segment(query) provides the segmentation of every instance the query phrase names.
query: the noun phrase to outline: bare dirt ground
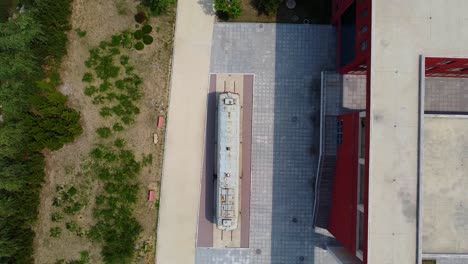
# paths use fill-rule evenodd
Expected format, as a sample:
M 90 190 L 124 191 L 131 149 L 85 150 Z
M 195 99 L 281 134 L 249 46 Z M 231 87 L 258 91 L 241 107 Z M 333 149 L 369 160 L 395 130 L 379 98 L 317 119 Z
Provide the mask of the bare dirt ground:
M 59 225 L 50 219 L 55 210 L 53 203 L 57 185 L 72 185 L 82 186 L 82 190 L 89 201 L 88 205 L 75 216 L 66 216 L 61 225 L 68 221 L 74 221 L 86 230 L 93 224 L 92 210 L 95 197 L 100 185 L 94 180 L 84 176 L 82 164 L 90 150 L 99 140 L 95 131 L 99 127 L 107 125 L 99 115 L 99 110 L 84 93 L 85 84 L 81 81 L 86 69 L 84 62 L 89 55 L 88 50 L 96 46 L 103 40 L 109 40 L 111 36 L 127 29 L 134 29 L 136 24 L 133 17 L 138 3 L 133 0 L 74 0 L 71 21 L 73 29 L 69 33 L 68 56 L 63 60 L 61 73 L 63 84 L 60 91 L 69 96 L 69 105 L 81 112 L 81 121 L 84 131 L 82 135 L 59 151 L 46 153 L 46 180 L 42 188 L 39 218 L 35 226 L 36 236 L 34 240 L 35 263 L 54 263 L 60 259 L 79 259 L 80 251 L 88 251 L 91 258 L 90 263 L 102 263 L 99 244 L 93 244 L 85 237 L 80 237 L 63 228 L 59 238 L 50 237 L 50 228 Z M 154 263 L 157 216 L 157 206 L 148 202 L 148 190 L 154 188 L 158 198 L 164 143 L 164 129 L 157 130 L 157 119 L 159 115 L 166 116 L 170 68 L 172 53 L 175 13 L 175 8 L 166 15 L 149 19 L 153 29 L 154 43 L 140 52 L 133 52 L 130 59 L 136 67 L 136 71 L 144 80 L 143 89 L 144 95 L 138 106 L 141 112 L 136 118 L 136 123 L 119 136 L 126 140 L 130 148 L 134 150 L 136 157 L 140 159 L 143 154 L 153 153 L 153 164 L 144 169 L 139 177 L 140 185 L 139 199 L 136 207 L 135 214 L 143 229 L 139 243 L 149 240 L 150 250 L 134 263 Z M 86 35 L 80 38 L 74 29 L 86 30 Z M 157 133 L 159 138 L 158 145 L 153 145 L 153 133 Z

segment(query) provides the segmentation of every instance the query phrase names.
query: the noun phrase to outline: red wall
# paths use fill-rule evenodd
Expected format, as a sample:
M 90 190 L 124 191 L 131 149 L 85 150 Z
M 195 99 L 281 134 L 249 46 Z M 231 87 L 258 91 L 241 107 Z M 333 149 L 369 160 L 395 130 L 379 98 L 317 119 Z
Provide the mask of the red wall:
M 449 77 L 464 78 L 468 78 L 468 59 L 464 58 L 453 58 L 427 57 L 425 61 L 425 75 L 429 77 Z
M 371 81 L 371 77 L 370 70 L 371 60 L 369 56 L 367 64 L 370 66 L 367 70 L 366 81 L 366 111 L 365 126 L 366 134 L 365 143 L 366 147 L 365 152 L 365 173 L 364 178 L 365 176 L 364 205 L 364 242 L 363 263 L 367 264 L 368 254 L 368 227 L 369 213 L 368 215 L 369 209 L 369 180 L 370 182 L 369 166 L 370 148 L 369 149 L 370 143 L 370 106 L 371 102 L 370 98 L 371 92 L 371 87 L 370 85 Z
M 356 251 L 357 196 L 358 186 L 357 180 L 358 178 L 358 157 L 359 123 L 359 112 L 355 113 L 339 116 L 337 120 L 343 120 L 343 133 L 342 144 L 338 146 L 337 153 L 336 173 L 332 198 L 332 206 L 330 214 L 329 226 L 329 230 L 335 237 L 339 241 L 354 255 Z

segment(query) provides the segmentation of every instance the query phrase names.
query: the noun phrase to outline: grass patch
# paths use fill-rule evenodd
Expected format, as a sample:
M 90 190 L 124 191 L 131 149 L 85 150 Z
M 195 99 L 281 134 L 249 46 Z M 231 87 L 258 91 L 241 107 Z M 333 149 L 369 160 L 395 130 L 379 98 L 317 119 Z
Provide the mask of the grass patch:
M 56 185 L 56 195 L 54 199 L 52 205 L 62 210 L 58 212 L 55 212 L 52 216 L 52 220 L 58 222 L 64 218 L 62 214 L 69 215 L 75 215 L 79 212 L 84 208 L 88 202 L 87 196 L 84 191 L 84 187 L 80 187 L 80 189 L 74 186 L 62 185 Z
M 106 263 L 126 263 L 130 261 L 135 252 L 134 246 L 142 229 L 137 220 L 132 216 L 133 208 L 137 200 L 138 188 L 136 178 L 143 166 L 147 165 L 148 160 L 139 162 L 132 151 L 124 148 L 125 142 L 121 139 L 117 139 L 112 146 L 99 145 L 90 152 L 91 161 L 90 168 L 95 175 L 102 183 L 104 187 L 103 193 L 96 197 L 96 208 L 94 212 L 94 216 L 96 223 L 89 232 L 88 237 L 94 241 L 103 243 L 102 255 Z
M 64 217 L 64 215 L 63 214 L 59 212 L 56 212 L 51 215 L 51 220 L 54 222 L 61 222 Z
M 57 238 L 61 236 L 61 228 L 59 227 L 52 227 L 50 230 L 50 237 Z
M 109 138 L 112 134 L 112 130 L 110 128 L 106 127 L 101 127 L 96 130 L 97 134 L 102 138 Z
M 84 90 L 85 95 L 92 97 L 92 104 L 101 105 L 100 114 L 103 117 L 109 117 L 116 116 L 120 118 L 123 124 L 129 124 L 133 123 L 135 115 L 139 113 L 138 107 L 134 103 L 141 98 L 140 86 L 142 85 L 142 79 L 134 73 L 134 68 L 130 63 L 130 57 L 126 54 L 122 54 L 122 48 L 128 53 L 135 44 L 137 50 L 144 44 L 140 42 L 134 44 L 137 40 L 137 36 L 136 32 L 144 33 L 140 30 L 133 33 L 130 31 L 125 31 L 120 34 L 112 35 L 111 42 L 101 41 L 98 48 L 89 49 L 90 54 L 84 65 L 92 70 L 83 76 L 83 81 L 90 83 Z M 99 136 L 110 136 L 109 131 L 98 131 Z M 118 132 L 123 130 L 120 126 L 116 126 L 113 130 Z
M 142 96 L 141 87 L 144 81 L 134 71 L 135 69 L 130 58 L 129 53 L 139 49 L 140 45 L 145 46 L 141 41 L 152 42 L 144 32 L 151 33 L 152 27 L 144 25 L 141 29 L 134 32 L 128 30 L 112 36 L 110 41 L 101 41 L 98 47 L 89 50 L 89 56 L 85 62 L 88 72 L 96 78 L 83 77 L 83 81 L 88 83 L 83 93 L 91 98 L 93 104 L 98 105 L 100 116 L 114 122 L 111 127 L 100 127 L 96 131 L 101 143 L 96 146 L 89 154 L 86 164 L 86 173 L 93 178 L 100 181 L 101 191 L 95 199 L 95 208 L 93 212 L 94 224 L 87 233 L 74 222 L 69 220 L 65 225 L 67 230 L 79 236 L 86 234 L 87 238 L 102 245 L 101 253 L 105 263 L 130 263 L 135 255 L 135 244 L 142 230 L 141 226 L 133 215 L 133 209 L 136 204 L 139 190 L 137 177 L 141 171 L 142 167 L 151 165 L 153 159 L 151 154 L 144 156 L 141 161 L 137 161 L 133 152 L 127 148 L 126 143 L 123 139 L 117 139 L 112 142 L 102 140 L 110 138 L 114 133 L 122 132 L 135 121 L 135 116 L 141 112 L 136 103 Z

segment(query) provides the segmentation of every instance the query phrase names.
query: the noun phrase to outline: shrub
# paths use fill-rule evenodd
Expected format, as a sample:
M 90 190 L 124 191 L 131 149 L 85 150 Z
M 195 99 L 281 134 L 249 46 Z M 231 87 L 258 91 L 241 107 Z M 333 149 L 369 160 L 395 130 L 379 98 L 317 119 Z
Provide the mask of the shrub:
M 276 13 L 282 1 L 283 0 L 257 0 L 257 9 L 258 9 L 260 13 L 264 13 L 268 15 Z
M 84 205 L 79 202 L 74 202 L 67 206 L 63 209 L 64 213 L 71 215 L 73 215 L 77 213 L 82 209 L 83 206 Z
M 103 92 L 108 91 L 111 87 L 111 83 L 106 80 L 107 81 L 105 81 L 102 83 L 101 84 L 99 87 L 99 92 Z
M 112 115 L 112 109 L 111 109 L 108 107 L 103 107 L 99 112 L 99 114 L 103 117 L 107 117 Z
M 114 141 L 114 146 L 118 148 L 120 148 L 124 147 L 126 143 L 124 139 L 118 139 Z
M 113 55 L 119 55 L 120 53 L 120 49 L 114 47 L 110 49 L 110 54 Z
M 226 19 L 239 17 L 242 13 L 242 9 L 240 4 L 240 0 L 215 0 L 215 9 L 219 18 L 220 17 L 222 19 Z
M 88 83 L 93 81 L 94 79 L 93 75 L 91 74 L 93 73 L 87 72 L 83 75 L 82 80 L 84 82 L 88 82 Z
M 85 95 L 90 96 L 91 96 L 97 92 L 98 90 L 96 86 L 90 85 L 91 86 L 86 86 L 84 92 Z
M 72 231 L 70 232 L 75 232 L 79 229 L 79 225 L 76 223 L 72 221 L 73 222 L 67 222 L 65 225 L 67 230 Z
M 144 35 L 143 38 L 143 43 L 147 45 L 150 45 L 153 41 L 153 37 L 149 35 Z
M 101 95 L 98 95 L 94 97 L 92 101 L 93 104 L 101 104 L 105 101 L 105 97 Z
M 111 45 L 112 47 L 116 47 L 120 45 L 122 41 L 122 35 L 118 34 L 119 35 L 113 35 L 111 38 Z
M 97 134 L 102 138 L 109 138 L 111 136 L 112 132 L 110 128 L 106 127 L 101 127 L 96 130 Z
M 139 51 L 143 50 L 144 48 L 144 44 L 141 42 L 139 42 L 135 44 L 135 49 Z
M 126 66 L 125 69 L 125 73 L 129 75 L 132 74 L 135 69 L 133 66 Z
M 61 228 L 59 227 L 54 227 L 50 229 L 50 236 L 55 238 L 60 237 L 61 233 Z
M 127 65 L 129 61 L 129 56 L 125 55 L 121 55 L 120 58 L 120 64 L 123 65 Z
M 133 123 L 134 121 L 134 119 L 128 116 L 123 116 L 121 119 L 124 124 L 129 125 Z
M 110 43 L 106 41 L 101 41 L 99 44 L 99 48 L 103 49 L 103 50 L 107 48 L 109 46 L 110 46 L 111 43 Z
M 146 166 L 151 165 L 153 161 L 153 157 L 151 153 L 145 156 L 143 156 L 142 162 L 142 166 Z
M 144 23 L 147 19 L 146 13 L 142 11 L 140 12 L 138 12 L 134 17 L 135 21 L 140 24 Z
M 114 65 L 112 56 L 106 56 L 101 58 L 98 64 L 95 69 L 97 77 L 101 79 L 102 80 L 107 80 L 111 78 L 117 78 L 119 74 L 120 68 Z
M 124 130 L 124 126 L 123 128 L 122 124 L 118 123 L 115 123 L 113 126 L 113 130 L 117 132 Z
M 76 28 L 78 29 L 75 29 L 75 31 L 80 38 L 82 38 L 86 36 L 87 32 L 86 31 L 82 31 L 80 28 Z
M 150 8 L 151 14 L 155 16 L 163 14 L 167 12 L 171 6 L 173 6 L 176 2 L 176 0 L 143 0 L 142 3 L 146 6 Z
M 60 222 L 64 217 L 62 213 L 58 212 L 54 213 L 51 216 L 51 220 L 54 222 Z
M 81 251 L 80 254 L 80 264 L 87 264 L 91 263 L 91 259 L 89 255 L 89 252 L 87 251 Z
M 133 34 L 134 38 L 137 40 L 139 40 L 143 38 L 144 34 L 142 30 L 136 30 Z
M 143 26 L 141 30 L 142 30 L 143 34 L 148 34 L 152 32 L 152 27 L 149 25 L 147 24 Z

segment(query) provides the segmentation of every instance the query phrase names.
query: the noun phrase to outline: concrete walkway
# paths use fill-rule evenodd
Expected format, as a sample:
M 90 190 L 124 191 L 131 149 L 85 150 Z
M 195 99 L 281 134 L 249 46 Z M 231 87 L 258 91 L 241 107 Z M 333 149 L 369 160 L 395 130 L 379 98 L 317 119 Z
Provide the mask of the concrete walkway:
M 197 216 L 203 155 L 204 135 L 209 75 L 210 57 L 214 17 L 212 13 L 212 0 L 202 0 L 198 1 L 188 0 L 178 0 L 177 14 L 169 111 L 168 116 L 163 174 L 162 178 L 161 195 L 157 236 L 156 263 L 161 264 L 190 264 L 195 262 L 195 251 Z

